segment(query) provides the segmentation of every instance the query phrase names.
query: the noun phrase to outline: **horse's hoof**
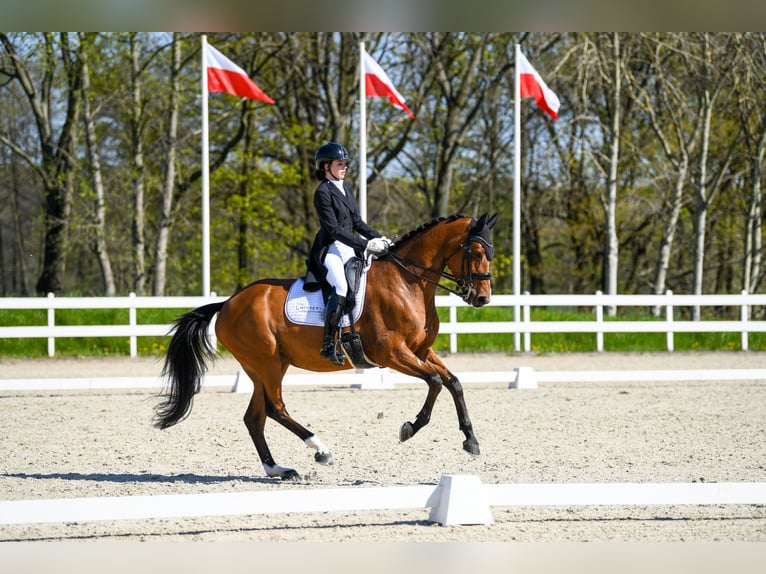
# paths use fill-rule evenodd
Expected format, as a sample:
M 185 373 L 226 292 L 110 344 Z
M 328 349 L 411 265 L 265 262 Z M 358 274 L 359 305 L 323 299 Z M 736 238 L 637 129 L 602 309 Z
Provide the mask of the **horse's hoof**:
M 480 455 L 480 450 L 478 442 L 474 440 L 466 439 L 463 443 L 463 449 L 469 453 L 476 456 Z
M 413 425 L 409 422 L 405 422 L 402 426 L 400 430 L 400 442 L 404 442 L 411 438 L 415 433 Z
M 282 473 L 280 478 L 283 480 L 298 480 L 301 478 L 299 473 L 293 469 L 287 469 Z
M 316 462 L 323 465 L 330 465 L 334 464 L 334 460 L 330 452 L 325 453 L 321 453 L 317 452 L 314 456 Z

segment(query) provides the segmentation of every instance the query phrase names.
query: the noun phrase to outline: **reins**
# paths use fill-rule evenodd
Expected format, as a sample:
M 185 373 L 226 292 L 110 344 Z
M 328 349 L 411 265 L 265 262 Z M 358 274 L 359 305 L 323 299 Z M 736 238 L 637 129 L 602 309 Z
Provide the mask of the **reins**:
M 493 255 L 493 246 L 482 237 L 475 235 L 471 235 L 454 250 L 445 260 L 449 259 L 461 249 L 464 249 L 462 269 L 467 270 L 467 282 L 465 277 L 456 277 L 451 273 L 444 270 L 436 270 L 404 257 L 392 250 L 387 253 L 399 267 L 411 274 L 449 292 L 458 296 L 467 301 L 474 290 L 473 285 L 473 280 L 487 280 L 491 279 L 491 273 L 472 273 L 470 259 L 472 251 L 471 242 L 477 242 L 483 245 L 488 259 L 491 260 Z M 454 289 L 441 284 L 438 279 L 434 280 L 423 274 L 416 273 L 410 266 L 435 275 L 442 279 L 446 279 L 455 283 L 457 287 Z

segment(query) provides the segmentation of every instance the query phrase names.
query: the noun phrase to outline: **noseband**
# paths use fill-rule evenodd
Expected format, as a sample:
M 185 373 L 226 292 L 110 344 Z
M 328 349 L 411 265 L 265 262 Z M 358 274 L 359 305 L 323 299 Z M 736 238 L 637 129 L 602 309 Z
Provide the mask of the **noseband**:
M 456 277 L 444 270 L 435 270 L 403 257 L 390 250 L 387 255 L 391 257 L 402 269 L 458 296 L 465 301 L 469 301 L 476 291 L 473 284 L 473 280 L 480 281 L 491 279 L 491 272 L 481 273 L 473 273 L 471 267 L 472 243 L 478 243 L 483 246 L 487 258 L 490 262 L 494 256 L 494 249 L 492 243 L 486 238 L 476 234 L 472 234 L 455 249 L 445 260 L 449 259 L 462 249 L 463 255 L 461 268 L 462 277 Z M 414 267 L 433 274 L 456 283 L 456 289 L 451 289 L 424 275 L 414 271 L 409 267 Z

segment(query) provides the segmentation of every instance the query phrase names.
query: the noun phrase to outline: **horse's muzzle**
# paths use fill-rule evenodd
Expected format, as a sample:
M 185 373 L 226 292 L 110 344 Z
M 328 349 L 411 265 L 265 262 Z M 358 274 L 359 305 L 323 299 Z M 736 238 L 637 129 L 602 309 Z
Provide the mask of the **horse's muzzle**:
M 471 299 L 470 304 L 474 307 L 478 308 L 482 307 L 486 305 L 490 302 L 490 297 L 486 296 L 476 296 Z
M 479 295 L 476 289 L 472 286 L 467 287 L 465 292 L 463 296 L 463 300 L 469 304 L 476 308 L 480 308 L 488 304 L 490 300 L 490 295 Z

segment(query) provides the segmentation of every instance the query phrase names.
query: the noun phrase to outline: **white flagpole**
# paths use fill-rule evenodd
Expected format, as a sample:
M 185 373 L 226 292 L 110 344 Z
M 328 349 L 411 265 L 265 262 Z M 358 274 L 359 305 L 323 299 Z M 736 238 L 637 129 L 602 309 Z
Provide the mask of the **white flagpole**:
M 210 239 L 209 230 L 210 224 L 209 201 L 209 164 L 208 109 L 208 91 L 207 72 L 205 63 L 206 41 L 206 35 L 202 34 L 201 39 L 202 54 L 201 77 L 202 135 L 202 155 L 201 159 L 202 183 L 202 277 L 202 296 L 210 296 Z
M 366 154 L 367 141 L 366 126 L 366 93 L 364 67 L 364 42 L 360 42 L 360 125 L 359 176 L 359 208 L 361 217 L 365 222 L 367 218 L 366 161 L 367 163 Z
M 514 84 L 514 170 L 513 193 L 513 289 L 515 298 L 514 309 L 514 320 L 516 324 L 514 336 L 514 344 L 516 353 L 520 351 L 520 279 L 520 250 L 521 234 L 520 230 L 521 210 L 520 200 L 521 180 L 520 149 L 521 151 L 520 85 L 519 62 L 520 46 L 516 43 L 515 49 Z

